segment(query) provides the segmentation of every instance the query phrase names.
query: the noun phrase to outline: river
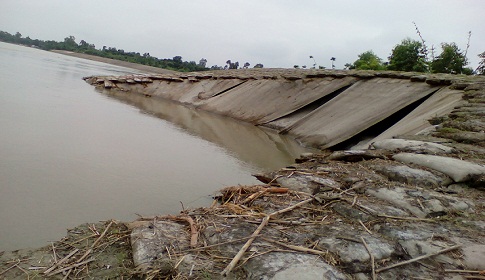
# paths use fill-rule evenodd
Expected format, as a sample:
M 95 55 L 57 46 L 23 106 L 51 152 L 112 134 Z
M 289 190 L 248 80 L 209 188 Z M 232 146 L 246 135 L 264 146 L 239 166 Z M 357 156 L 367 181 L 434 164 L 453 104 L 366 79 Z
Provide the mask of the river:
M 184 207 L 208 206 L 215 191 L 226 186 L 258 183 L 250 174 L 286 166 L 305 150 L 292 140 L 254 126 L 185 107 L 171 102 L 142 97 L 100 92 L 83 81 L 82 77 L 92 75 L 119 75 L 139 72 L 131 69 L 0 42 L 0 251 L 42 246 L 65 235 L 66 229 L 82 223 L 109 219 L 134 220 L 137 214 L 145 215 L 177 213 Z

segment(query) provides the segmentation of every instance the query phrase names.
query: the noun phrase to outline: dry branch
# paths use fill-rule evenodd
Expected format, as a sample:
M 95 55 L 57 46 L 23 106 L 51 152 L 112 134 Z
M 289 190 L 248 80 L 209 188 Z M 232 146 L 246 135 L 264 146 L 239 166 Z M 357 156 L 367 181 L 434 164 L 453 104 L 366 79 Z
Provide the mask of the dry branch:
M 0 275 L 1 275 L 7 272 L 18 265 L 20 262 L 20 260 L 18 261 L 13 265 L 1 272 L 0 271 Z
M 367 228 L 363 222 L 359 219 L 358 221 L 360 224 L 365 230 L 367 232 L 371 235 L 373 235 L 373 233 Z
M 65 257 L 45 271 L 42 273 L 47 274 L 48 274 L 53 270 L 58 267 L 65 262 L 71 257 L 79 251 L 79 249 L 75 249 L 72 251 Z
M 190 245 L 191 247 L 195 247 L 197 246 L 197 242 L 199 231 L 198 233 L 197 227 L 194 221 L 191 217 L 187 215 L 184 215 L 179 218 L 181 219 L 188 222 L 190 226 L 191 232 L 191 236 Z
M 185 251 L 183 252 L 198 251 L 203 250 L 211 248 L 216 247 L 223 245 L 229 244 L 242 241 L 253 237 L 253 235 L 245 237 L 236 239 L 229 241 L 219 243 L 205 246 L 197 248 L 191 249 Z
M 110 221 L 110 222 L 103 232 L 95 241 L 92 245 L 91 248 L 86 251 L 77 261 L 78 263 L 82 261 L 93 251 L 96 246 L 106 234 L 108 230 L 111 226 L 113 223 L 113 221 Z
M 326 255 L 327 253 L 323 251 L 312 249 L 301 246 L 288 244 L 267 238 L 265 238 L 263 237 L 262 239 L 267 241 L 287 248 L 292 250 L 301 252 L 314 254 L 319 255 Z
M 453 273 L 462 273 L 479 274 L 485 274 L 485 270 L 480 271 L 478 270 L 457 270 L 449 269 L 445 269 L 444 272 Z
M 424 218 L 408 217 L 404 217 L 392 216 L 380 214 L 376 216 L 380 217 L 393 219 L 404 220 L 419 221 L 432 222 L 436 222 L 435 220 L 431 219 Z
M 232 260 L 221 273 L 223 276 L 227 276 L 232 270 L 243 255 L 263 228 L 267 225 L 271 217 L 280 214 L 290 211 L 300 206 L 311 202 L 315 198 L 310 198 L 291 206 L 274 212 L 266 216 L 258 227 L 253 233 L 250 238 L 243 246 Z
M 368 245 L 363 237 L 361 237 L 361 240 L 370 257 L 371 263 L 372 274 L 372 278 L 373 280 L 377 280 L 377 277 L 375 267 L 375 258 L 373 254 L 372 254 Z
M 254 240 L 259 234 L 263 228 L 267 225 L 269 220 L 271 216 L 267 215 L 263 220 L 256 230 L 255 230 L 251 236 L 251 237 L 243 246 L 232 260 L 227 266 L 221 273 L 223 276 L 227 276 L 232 270 L 243 255 L 252 243 Z
M 461 247 L 461 245 L 457 245 L 450 247 L 440 250 L 436 252 L 427 254 L 422 256 L 417 257 L 410 260 L 405 261 L 401 262 L 385 267 L 381 268 L 376 270 L 376 273 L 380 273 L 380 272 L 394 268 L 400 266 L 408 264 L 421 260 L 428 258 L 447 252 L 454 250 L 455 250 Z
M 78 267 L 93 261 L 96 259 L 92 258 L 85 261 L 76 263 L 67 267 L 59 269 L 55 271 L 54 271 L 48 275 L 50 277 L 59 273 Z

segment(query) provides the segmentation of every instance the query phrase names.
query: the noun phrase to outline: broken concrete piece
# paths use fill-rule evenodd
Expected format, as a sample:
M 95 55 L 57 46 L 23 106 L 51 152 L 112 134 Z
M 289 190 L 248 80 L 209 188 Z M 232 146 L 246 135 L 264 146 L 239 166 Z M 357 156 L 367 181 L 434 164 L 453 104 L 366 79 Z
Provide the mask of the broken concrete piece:
M 328 178 L 324 178 L 315 176 L 310 176 L 309 178 L 311 181 L 312 182 L 316 183 L 325 187 L 328 187 L 332 189 L 341 189 L 341 184 L 332 179 Z
M 372 143 L 371 146 L 377 149 L 381 149 L 390 150 L 394 151 L 397 150 L 405 152 L 424 153 L 430 154 L 443 153 L 451 153 L 455 150 L 453 148 L 440 144 L 430 142 L 418 141 L 414 140 L 396 139 L 386 139 L 378 141 Z
M 377 190 L 371 189 L 367 189 L 365 192 L 377 198 L 387 201 L 392 204 L 401 208 L 407 210 L 419 218 L 425 218 L 426 214 L 422 210 L 415 206 L 411 205 L 408 201 L 409 201 L 408 196 L 405 192 L 405 189 L 401 188 L 396 188 L 392 190 L 385 188 L 381 188 Z
M 456 182 L 464 182 L 472 180 L 481 176 L 485 174 L 485 166 L 453 158 L 445 157 L 441 156 L 427 155 L 407 153 L 401 153 L 393 156 L 393 159 L 398 161 L 410 164 L 414 164 L 430 168 L 443 173 L 449 176 Z
M 442 176 L 440 177 L 428 171 L 412 168 L 404 165 L 396 166 L 375 165 L 370 167 L 380 174 L 386 176 L 389 180 L 396 181 L 408 184 L 435 187 L 446 185 L 448 185 L 453 182 L 446 176 Z
M 332 237 L 324 237 L 319 240 L 322 247 L 338 255 L 342 265 L 355 273 L 360 272 L 367 271 L 370 266 L 369 261 L 370 257 L 365 247 L 360 241 L 358 242 Z M 395 244 L 387 242 L 386 240 L 380 239 L 366 234 L 362 234 L 376 260 L 379 260 L 388 258 L 392 255 L 398 255 L 399 253 L 396 249 Z M 357 238 L 356 240 L 361 240 Z
M 334 267 L 324 262 L 321 257 L 304 254 L 291 254 L 279 252 L 266 254 L 264 261 L 256 260 L 250 260 L 247 265 L 247 270 L 252 272 L 248 275 L 248 279 L 288 280 L 297 278 L 301 280 L 320 279 L 322 280 L 327 279 L 343 280 L 348 278 Z
M 305 176 L 294 176 L 290 177 L 280 177 L 275 180 L 281 187 L 287 188 L 292 190 L 305 192 L 312 193 L 317 184 L 310 181 L 310 179 Z
M 485 270 L 485 245 L 475 245 L 477 244 L 462 248 L 462 252 L 464 257 L 464 264 L 468 270 Z
M 446 215 L 446 209 L 441 202 L 437 199 L 431 199 L 424 202 L 424 205 L 428 211 L 428 213 L 427 217 L 435 217 L 442 216 Z
M 352 208 L 349 204 L 345 203 L 334 203 L 332 207 L 333 210 L 343 217 L 344 217 L 350 220 L 355 220 L 355 221 L 359 220 L 365 222 L 366 222 L 370 221 L 373 217 L 355 208 Z
M 146 225 L 134 228 L 131 234 L 131 242 L 133 250 L 133 259 L 135 266 L 143 270 L 151 266 L 156 261 L 160 261 L 163 259 L 169 259 L 169 256 L 163 256 L 161 252 L 166 252 L 166 247 L 174 246 L 176 242 L 179 248 L 189 248 L 189 236 L 185 229 L 184 225 L 175 222 L 161 221 L 157 221 L 156 223 L 150 222 L 146 222 Z
M 412 258 L 415 258 L 424 255 L 433 253 L 442 249 L 447 246 L 436 246 L 438 245 L 431 242 L 422 240 L 403 240 L 399 242 L 399 243 Z M 437 255 L 432 259 L 440 263 L 444 263 L 453 264 L 454 260 L 449 257 L 445 255 Z M 444 245 L 443 243 L 439 245 Z

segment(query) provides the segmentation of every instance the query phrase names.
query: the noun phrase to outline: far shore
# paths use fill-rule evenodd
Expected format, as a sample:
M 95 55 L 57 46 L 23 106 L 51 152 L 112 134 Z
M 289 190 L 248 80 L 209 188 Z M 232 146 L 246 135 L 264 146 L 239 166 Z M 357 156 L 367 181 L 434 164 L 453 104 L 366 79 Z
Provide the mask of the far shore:
M 135 69 L 141 71 L 150 73 L 165 74 L 172 74 L 177 72 L 175 71 L 155 67 L 124 61 L 118 60 L 97 56 L 69 51 L 61 50 L 50 50 L 53 52 L 61 54 L 90 60 L 106 63 L 118 66 Z

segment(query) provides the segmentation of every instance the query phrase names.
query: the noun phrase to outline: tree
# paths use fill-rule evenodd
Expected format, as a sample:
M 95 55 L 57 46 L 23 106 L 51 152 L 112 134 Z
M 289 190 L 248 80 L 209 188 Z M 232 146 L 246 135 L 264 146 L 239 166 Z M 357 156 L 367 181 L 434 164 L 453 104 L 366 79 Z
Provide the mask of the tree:
M 36 39 L 32 39 L 28 36 L 24 38 L 22 36 L 18 31 L 16 34 L 11 34 L 0 30 L 0 41 L 34 46 L 44 50 L 51 50 L 55 49 L 62 50 L 66 50 L 98 56 L 147 65 L 162 68 L 180 71 L 203 71 L 208 69 L 198 64 L 194 61 L 183 61 L 181 56 L 176 56 L 171 59 L 161 59 L 151 56 L 147 51 L 142 55 L 138 52 L 126 52 L 122 49 L 118 49 L 114 47 L 103 46 L 102 49 L 96 49 L 94 44 L 90 44 L 84 40 L 81 40 L 77 45 L 75 36 L 69 36 L 63 39 L 65 40 L 59 42 L 51 40 L 45 41 Z M 237 62 L 234 67 L 240 67 Z M 219 65 L 214 68 L 220 69 Z M 206 62 L 203 58 L 201 61 Z
M 84 40 L 81 40 L 79 44 L 79 47 L 82 49 L 88 49 L 95 45 L 92 45 L 90 44 Z
M 227 64 L 225 68 L 223 69 L 238 69 L 239 65 L 239 62 L 232 63 L 232 61 L 231 60 L 227 60 L 226 63 Z
M 263 64 L 259 63 L 257 64 L 252 68 L 263 68 L 264 67 Z
M 395 46 L 389 59 L 389 63 L 388 70 L 404 71 L 427 72 L 429 68 L 426 59 L 426 50 L 422 43 L 418 41 L 406 38 L 399 44 Z
M 198 66 L 204 68 L 206 67 L 207 59 L 203 58 L 201 59 L 200 60 Z
M 442 43 L 442 50 L 441 54 L 436 57 L 434 61 L 432 61 L 432 72 L 437 73 L 458 73 L 471 74 L 472 69 L 468 68 L 465 68 L 467 61 L 465 54 L 461 51 L 455 43 Z
M 71 35 L 71 36 L 64 38 L 64 44 L 66 48 L 71 49 L 76 49 L 77 45 L 78 46 L 76 42 L 75 41 L 75 37 Z
M 243 67 L 245 69 L 247 69 L 250 65 L 250 63 L 248 62 L 246 62 Z
M 20 43 L 22 36 L 23 35 L 19 32 L 16 32 L 14 41 L 17 43 Z
M 358 59 L 352 64 L 350 65 L 348 64 L 344 65 L 350 69 L 367 70 L 384 70 L 387 68 L 383 65 L 381 57 L 380 59 L 376 54 L 374 54 L 372 50 L 370 50 L 358 55 Z
M 476 70 L 476 73 L 480 75 L 485 75 L 485 51 L 478 55 L 478 56 L 481 60 Z

